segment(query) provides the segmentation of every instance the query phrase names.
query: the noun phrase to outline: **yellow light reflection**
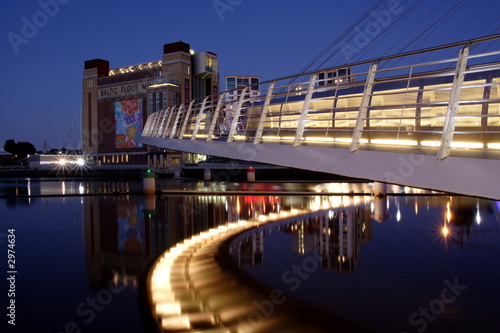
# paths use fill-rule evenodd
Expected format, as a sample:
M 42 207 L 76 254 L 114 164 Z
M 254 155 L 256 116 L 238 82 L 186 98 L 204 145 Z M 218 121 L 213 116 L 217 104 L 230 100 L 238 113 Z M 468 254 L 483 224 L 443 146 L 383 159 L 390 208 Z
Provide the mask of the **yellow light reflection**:
M 252 306 L 237 303 L 242 301 L 240 294 L 224 289 L 223 285 L 237 283 L 230 274 L 223 272 L 215 258 L 221 244 L 229 238 L 250 228 L 291 216 L 298 216 L 311 212 L 310 208 L 306 209 L 292 208 L 288 211 L 263 215 L 252 221 L 240 220 L 215 227 L 191 237 L 175 245 L 158 258 L 155 263 L 150 274 L 148 290 L 150 295 L 151 307 L 161 330 L 174 331 L 193 330 L 193 327 L 204 327 L 201 331 L 221 332 L 233 331 L 234 326 L 228 327 L 230 321 L 224 321 L 235 316 L 244 317 L 256 309 Z M 320 208 L 332 208 L 348 204 L 347 200 L 332 200 L 328 197 L 316 196 L 315 200 Z M 303 235 L 305 230 L 303 224 L 298 232 Z M 268 319 L 263 325 L 269 325 L 272 319 Z M 344 262 L 347 258 L 343 256 L 338 258 Z M 301 252 L 305 252 L 302 246 Z
M 442 232 L 443 236 L 446 237 L 449 235 L 449 228 L 445 225 L 444 227 L 443 225 Z
M 450 222 L 452 218 L 451 207 L 451 202 L 447 202 L 446 209 L 446 222 Z
M 158 315 L 162 315 L 160 316 L 169 315 L 180 315 L 181 313 L 181 308 L 180 303 L 176 302 L 171 302 L 173 303 L 161 303 L 157 304 L 156 309 L 157 316 Z

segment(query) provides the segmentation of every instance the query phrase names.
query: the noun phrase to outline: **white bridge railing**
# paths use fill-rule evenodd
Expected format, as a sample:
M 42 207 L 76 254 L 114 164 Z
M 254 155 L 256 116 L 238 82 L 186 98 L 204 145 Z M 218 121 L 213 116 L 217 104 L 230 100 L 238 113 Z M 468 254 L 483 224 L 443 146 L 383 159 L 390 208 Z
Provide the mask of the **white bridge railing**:
M 483 152 L 500 153 L 500 34 L 475 40 L 351 64 L 278 79 L 243 88 L 236 100 L 225 92 L 173 106 L 149 115 L 142 136 L 174 140 L 241 141 L 256 144 L 285 144 L 294 146 L 310 145 L 348 149 L 351 153 L 359 149 L 386 150 L 405 147 L 413 149 L 418 148 L 434 153 L 440 161 L 450 155 L 474 152 L 485 158 L 491 157 Z

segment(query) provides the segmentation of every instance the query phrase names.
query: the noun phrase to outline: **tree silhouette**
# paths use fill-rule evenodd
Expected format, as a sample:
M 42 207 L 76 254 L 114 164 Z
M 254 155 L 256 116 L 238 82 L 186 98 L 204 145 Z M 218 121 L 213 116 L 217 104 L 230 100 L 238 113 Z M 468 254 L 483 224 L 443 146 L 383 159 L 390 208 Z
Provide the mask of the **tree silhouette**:
M 4 145 L 4 150 L 12 154 L 16 151 L 16 146 L 17 146 L 16 142 L 12 139 L 9 139 L 8 141 L 7 139 Z
M 36 149 L 33 144 L 32 144 L 28 142 L 20 142 L 16 143 L 13 139 L 10 139 L 5 142 L 4 146 L 4 150 L 12 154 L 17 158 L 24 158 L 28 155 L 36 154 Z

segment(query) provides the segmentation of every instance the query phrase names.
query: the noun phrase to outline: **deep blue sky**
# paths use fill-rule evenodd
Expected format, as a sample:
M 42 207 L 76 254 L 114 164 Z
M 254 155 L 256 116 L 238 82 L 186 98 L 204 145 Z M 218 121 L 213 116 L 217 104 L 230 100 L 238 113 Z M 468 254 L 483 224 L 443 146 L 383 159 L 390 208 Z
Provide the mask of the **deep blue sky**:
M 43 147 L 43 137 L 46 133 L 48 148 L 60 148 L 66 145 L 73 121 L 79 138 L 81 99 L 81 83 L 84 60 L 99 58 L 109 60 L 112 68 L 162 59 L 163 44 L 181 40 L 190 44 L 195 51 L 210 51 L 218 54 L 221 79 L 226 75 L 260 75 L 264 80 L 290 75 L 298 72 L 374 5 L 378 1 L 358 0 L 151 0 L 146 1 L 132 0 L 109 1 L 105 0 L 0 0 L 2 10 L 0 14 L 0 76 L 0 149 L 7 139 L 32 142 L 40 151 Z M 354 60 L 369 59 L 398 52 L 455 5 L 460 4 L 452 15 L 432 28 L 407 49 L 417 49 L 492 34 L 500 25 L 500 0 L 449 0 L 443 1 L 423 0 L 413 13 L 389 32 L 376 34 L 374 38 L 376 46 L 367 53 L 359 53 Z M 389 19 L 395 21 L 420 0 L 399 0 Z M 329 53 L 338 52 L 324 67 L 345 62 L 345 56 L 336 44 Z M 47 7 L 50 15 L 42 13 L 42 3 L 59 3 L 57 10 L 53 5 Z M 37 31 L 29 30 L 26 24 L 38 23 Z M 391 0 L 387 0 L 376 12 L 384 11 Z

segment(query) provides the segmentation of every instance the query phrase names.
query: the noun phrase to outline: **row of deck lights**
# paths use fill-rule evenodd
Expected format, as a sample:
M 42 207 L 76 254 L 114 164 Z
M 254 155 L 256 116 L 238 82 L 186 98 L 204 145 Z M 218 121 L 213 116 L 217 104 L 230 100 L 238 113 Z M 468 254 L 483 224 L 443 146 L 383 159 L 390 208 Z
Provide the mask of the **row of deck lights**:
M 418 146 L 419 144 L 417 140 L 403 140 L 381 139 L 361 139 L 359 143 L 368 143 L 384 145 L 414 146 Z M 348 143 L 352 142 L 352 138 L 338 138 L 316 137 L 305 137 L 304 141 L 308 142 L 325 143 L 331 143 L 335 142 L 342 143 Z M 451 148 L 463 148 L 467 149 L 478 148 L 483 148 L 483 143 L 477 142 L 451 142 Z M 261 140 L 268 141 L 294 141 L 296 137 L 290 136 L 263 136 Z M 420 145 L 428 147 L 439 147 L 442 143 L 439 141 L 421 141 Z M 500 143 L 487 143 L 487 148 L 494 149 L 500 149 Z M 244 141 L 248 138 L 244 135 L 235 135 L 233 140 L 240 141 Z M 196 138 L 206 139 L 208 136 L 205 134 L 197 134 Z M 184 134 L 184 138 L 191 138 L 193 135 Z

